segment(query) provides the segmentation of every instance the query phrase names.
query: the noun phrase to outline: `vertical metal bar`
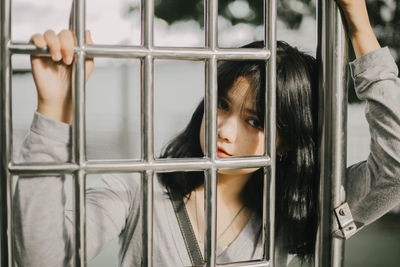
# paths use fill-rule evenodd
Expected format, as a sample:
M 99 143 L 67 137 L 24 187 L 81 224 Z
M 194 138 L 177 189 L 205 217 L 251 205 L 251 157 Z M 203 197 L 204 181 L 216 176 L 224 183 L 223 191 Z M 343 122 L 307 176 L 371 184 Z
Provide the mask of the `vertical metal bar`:
M 153 99 L 153 95 L 154 91 L 153 82 L 154 64 L 152 56 L 146 56 L 141 62 L 141 70 L 142 74 L 141 81 L 141 115 L 142 127 L 141 131 L 142 141 L 142 147 L 141 151 L 142 159 L 148 162 L 154 161 L 154 133 L 153 120 L 154 122 L 153 113 Z
M 154 111 L 153 107 L 154 103 L 154 86 L 153 82 L 154 76 L 154 61 L 152 56 L 150 54 L 141 60 L 141 119 L 142 123 L 141 134 L 142 138 L 141 157 L 145 162 L 150 162 L 154 161 Z M 153 266 L 152 256 L 153 250 L 153 176 L 154 176 L 152 171 L 147 171 L 142 174 L 142 201 L 144 209 L 142 214 L 143 234 L 143 242 L 144 246 L 143 253 L 143 267 L 149 267 Z M 151 50 L 154 44 L 153 38 L 154 28 L 154 0 L 142 0 L 141 5 L 142 9 L 141 14 L 141 45 Z
M 85 196 L 86 188 L 86 175 L 83 171 L 79 171 L 74 174 L 74 186 L 73 190 L 74 200 L 74 211 L 75 233 L 74 237 L 75 239 L 75 255 L 74 253 L 75 266 L 86 266 L 86 213 L 85 214 L 86 200 Z
M 205 266 L 216 266 L 216 234 L 217 212 L 217 170 L 214 168 L 209 168 L 205 173 L 205 184 L 204 182 L 205 190 L 205 226 L 205 262 Z
M 153 235 L 153 179 L 154 175 L 153 171 L 145 171 L 141 174 L 142 181 L 141 197 L 143 205 L 142 214 L 143 234 L 143 267 L 153 266 L 152 254 L 153 252 L 153 241 L 152 243 Z
M 218 44 L 218 1 L 216 0 L 205 0 L 205 20 L 204 18 L 205 24 L 205 47 L 214 50 L 217 48 Z
M 11 0 L 1 1 L 1 41 L 0 45 L 1 49 L 0 53 L 1 71 L 1 83 L 0 88 L 1 92 L 0 109 L 1 114 L 0 119 L 0 138 L 1 136 L 0 145 L 1 158 L 0 167 L 0 226 L 1 266 L 6 266 L 11 267 L 13 264 L 13 248 L 12 244 L 13 240 L 12 231 L 12 177 L 8 169 L 8 165 L 12 160 L 12 125 L 11 102 L 11 56 L 8 48 L 11 38 Z
M 73 67 L 73 86 L 74 108 L 73 131 L 73 159 L 78 165 L 82 166 L 86 160 L 85 113 L 85 53 L 80 49 L 83 49 L 85 45 L 85 0 L 74 0 L 73 5 L 73 13 L 72 28 L 76 35 L 78 50 L 76 54 L 76 61 Z M 85 192 L 85 173 L 81 170 L 74 174 L 74 205 L 75 241 L 74 260 L 76 266 L 86 266 L 86 215 Z
M 334 1 L 320 0 L 318 3 L 318 38 L 317 57 L 319 64 L 320 77 L 319 86 L 320 90 L 319 95 L 319 128 L 321 141 L 319 150 L 320 160 L 320 214 L 315 257 L 315 266 L 322 267 L 338 267 L 343 265 L 344 242 L 332 236 L 333 223 L 335 219 L 333 212 L 333 208 L 340 205 L 344 198 L 341 194 L 340 188 L 344 184 L 346 161 L 346 139 L 347 93 L 345 83 L 345 78 L 347 46 L 339 10 Z
M 206 147 L 205 152 L 205 156 L 210 158 L 213 162 L 216 158 L 216 140 L 217 118 L 217 61 L 215 56 L 206 62 L 205 70 L 206 76 L 205 109 L 205 124 L 206 128 L 205 143 Z M 215 266 L 216 262 L 216 233 L 217 211 L 217 171 L 214 167 L 205 172 L 205 226 L 205 241 L 204 245 L 205 257 L 205 262 L 206 266 Z M 211 50 L 217 49 L 218 45 L 218 0 L 205 0 L 205 47 Z
M 151 56 L 147 56 L 141 60 L 141 70 L 142 74 L 141 81 L 141 118 L 142 122 L 141 129 L 142 142 L 141 153 L 142 160 L 146 162 L 150 162 L 154 161 L 154 143 L 153 110 L 153 73 L 154 71 L 153 60 Z M 142 192 L 143 196 L 142 201 L 144 207 L 142 220 L 143 226 L 143 240 L 144 248 L 143 252 L 144 262 L 144 266 L 151 267 L 152 265 L 152 253 L 153 245 L 152 241 L 153 227 L 153 192 L 152 190 L 153 176 L 152 172 L 147 171 L 142 174 Z
M 265 132 L 265 150 L 271 159 L 271 163 L 269 167 L 264 170 L 264 202 L 269 204 L 265 205 L 268 209 L 267 211 L 264 207 L 263 226 L 263 237 L 265 242 L 268 238 L 268 232 L 269 234 L 269 244 L 264 242 L 264 251 L 263 260 L 269 259 L 271 266 L 275 266 L 275 259 L 274 255 L 275 247 L 275 181 L 276 143 L 276 45 L 276 29 L 277 11 L 276 0 L 270 0 L 268 1 L 264 1 L 264 30 L 265 46 L 270 50 L 271 55 L 266 65 L 266 87 Z M 266 202 L 266 189 L 268 188 L 269 198 Z M 267 229 L 268 224 L 267 219 L 269 219 L 269 232 Z
M 216 160 L 216 145 L 217 117 L 217 63 L 215 57 L 206 62 L 206 82 L 205 105 L 205 124 L 206 128 L 205 143 L 206 147 L 205 152 L 205 156 L 210 158 L 212 160 Z M 205 259 L 207 266 L 215 266 L 216 260 L 216 228 L 217 212 L 216 208 L 217 196 L 217 171 L 214 167 L 205 172 L 205 204 L 205 244 Z
M 153 47 L 154 41 L 153 42 L 154 28 L 154 0 L 142 0 L 141 3 L 141 45 L 147 47 L 145 48 L 149 48 Z

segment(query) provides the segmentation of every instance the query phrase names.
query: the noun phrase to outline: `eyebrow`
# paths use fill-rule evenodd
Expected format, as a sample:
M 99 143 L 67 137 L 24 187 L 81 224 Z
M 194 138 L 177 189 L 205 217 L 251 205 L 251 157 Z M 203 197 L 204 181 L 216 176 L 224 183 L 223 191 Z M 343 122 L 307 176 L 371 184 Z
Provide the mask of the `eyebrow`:
M 245 110 L 246 112 L 255 116 L 259 115 L 258 114 L 255 110 L 247 108 Z

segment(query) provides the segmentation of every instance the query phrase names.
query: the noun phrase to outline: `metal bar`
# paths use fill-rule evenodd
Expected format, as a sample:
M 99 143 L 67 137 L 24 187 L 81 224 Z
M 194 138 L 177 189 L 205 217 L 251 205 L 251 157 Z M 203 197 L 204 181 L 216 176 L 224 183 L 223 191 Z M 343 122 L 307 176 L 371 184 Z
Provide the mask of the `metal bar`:
M 12 207 L 12 177 L 8 170 L 7 166 L 12 160 L 12 141 L 11 87 L 11 55 L 8 49 L 8 44 L 11 39 L 11 0 L 1 1 L 1 36 L 0 45 L 1 49 L 0 53 L 1 69 L 1 83 L 0 87 L 1 93 L 0 107 L 1 111 L 0 122 L 1 131 L 0 149 L 1 153 L 0 166 L 0 229 L 1 261 L 0 259 L 1 266 L 13 267 L 13 252 Z
M 226 48 L 220 48 L 213 50 L 205 48 L 191 48 L 169 47 L 157 47 L 150 50 L 145 47 L 111 45 L 110 45 L 88 45 L 81 49 L 77 47 L 73 50 L 77 53 L 81 51 L 85 52 L 87 57 L 100 57 L 123 58 L 142 58 L 152 54 L 152 58 L 165 59 L 199 60 L 209 59 L 214 56 L 218 59 L 225 60 L 240 60 L 244 59 L 251 60 L 264 60 L 270 58 L 270 51 L 266 49 L 258 49 L 248 48 L 244 49 Z M 17 43 L 11 43 L 9 46 L 10 51 L 14 54 L 49 55 L 48 49 L 37 49 L 33 44 Z
M 154 45 L 153 37 L 154 35 L 154 0 L 142 0 L 141 3 L 141 8 L 142 6 L 141 13 L 141 46 L 143 46 L 149 49 L 151 49 Z
M 144 246 L 143 247 L 143 266 L 152 266 L 153 262 L 152 258 L 153 244 L 152 239 L 153 241 L 153 181 L 154 175 L 153 171 L 144 171 L 141 175 L 141 184 L 143 185 L 141 189 L 141 197 L 143 205 L 142 214 L 142 219 L 143 231 L 142 237 Z
M 78 164 L 79 166 L 83 165 L 86 160 L 85 127 L 85 55 L 83 51 L 78 51 L 76 54 L 76 61 L 73 67 L 73 74 L 72 78 L 74 106 L 73 131 L 73 151 L 72 155 L 74 163 Z M 85 234 L 86 218 L 85 195 L 85 173 L 81 170 L 74 174 L 74 199 L 75 203 L 74 216 L 74 228 L 75 244 L 74 257 L 75 267 L 86 266 L 86 238 Z M 77 45 L 81 50 L 85 45 L 85 0 L 73 0 L 73 13 L 72 28 L 76 36 L 77 41 Z
M 245 262 L 232 263 L 222 264 L 218 264 L 215 266 L 232 267 L 269 267 L 271 266 L 269 262 L 261 261 L 249 261 Z
M 213 162 L 203 158 L 162 159 L 156 160 L 154 162 L 148 163 L 138 160 L 137 161 L 133 160 L 91 160 L 86 162 L 80 166 L 76 164 L 59 164 L 43 163 L 37 164 L 21 163 L 9 164 L 9 172 L 14 175 L 29 174 L 43 175 L 47 174 L 72 173 L 80 169 L 85 170 L 86 173 L 97 173 L 122 172 L 136 172 L 146 170 L 150 170 L 159 172 L 176 171 L 197 171 L 209 169 L 214 166 L 219 169 L 230 168 L 230 169 L 241 168 L 257 168 L 269 166 L 271 162 L 269 157 L 239 158 L 221 159 L 217 159 Z
M 209 168 L 205 173 L 205 181 L 204 185 L 205 191 L 204 197 L 205 209 L 204 217 L 205 225 L 205 241 L 204 245 L 205 257 L 205 266 L 208 267 L 212 266 L 216 266 L 216 237 L 217 209 L 217 170 L 214 168 Z
M 205 3 L 205 20 L 204 18 L 205 26 L 205 47 L 214 50 L 218 48 L 218 1 L 216 0 L 206 0 Z
M 141 85 L 141 110 L 142 132 L 142 147 L 141 151 L 142 159 L 146 162 L 154 162 L 154 143 L 153 121 L 154 123 L 153 114 L 153 102 L 154 98 L 153 75 L 154 71 L 153 60 L 151 56 L 146 56 L 146 58 L 141 61 L 141 70 L 142 74 Z
M 205 156 L 213 162 L 216 160 L 216 141 L 217 119 L 217 60 L 216 56 L 213 56 L 207 60 L 205 67 L 206 80 L 205 103 L 205 129 L 206 133 L 205 138 Z M 217 196 L 217 169 L 213 167 L 205 171 L 205 192 L 204 196 L 205 200 L 205 240 L 204 244 L 205 258 L 205 263 L 207 267 L 214 267 L 216 264 L 216 248 Z M 205 0 L 205 48 L 215 51 L 218 47 L 218 0 Z
M 264 247 L 263 260 L 269 260 L 272 267 L 275 266 L 275 183 L 275 176 L 276 172 L 275 168 L 276 156 L 276 77 L 276 48 L 277 50 L 276 31 L 277 11 L 276 0 L 265 1 L 264 2 L 264 42 L 266 47 L 270 52 L 270 57 L 266 65 L 266 85 L 265 122 L 265 152 L 270 158 L 272 163 L 269 167 L 264 169 L 264 202 L 268 209 L 268 212 L 264 209 L 262 233 L 264 241 L 268 240 L 268 242 L 264 242 Z M 268 188 L 268 202 L 265 201 L 267 197 L 265 195 Z
M 154 160 L 154 120 L 153 115 L 154 95 L 154 85 L 153 81 L 154 73 L 154 63 L 152 53 L 148 53 L 145 57 L 141 59 L 141 122 L 142 124 L 141 133 L 142 140 L 141 145 L 141 159 L 150 165 Z M 153 251 L 153 171 L 147 171 L 142 174 L 142 186 L 141 190 L 142 194 L 142 202 L 144 207 L 143 216 L 143 242 L 144 246 L 143 253 L 143 267 L 153 267 L 153 261 L 152 257 Z M 149 51 L 153 50 L 154 16 L 154 0 L 142 0 L 141 3 L 142 7 L 141 28 L 141 45 Z
M 75 255 L 75 266 L 86 266 L 86 222 L 85 218 L 86 214 L 85 212 L 86 204 L 86 199 L 85 195 L 86 189 L 86 175 L 84 171 L 79 171 L 74 174 L 74 186 L 73 191 L 74 195 L 73 202 L 74 203 L 75 229 L 74 236 L 76 244 L 75 246 L 76 250 Z
M 347 94 L 344 82 L 346 65 L 346 41 L 341 21 L 340 13 L 335 2 L 331 1 L 321 0 L 318 4 L 318 42 L 317 57 L 319 64 L 320 75 L 319 88 L 319 128 L 321 141 L 319 150 L 320 162 L 320 215 L 315 258 L 315 266 L 320 267 L 336 267 L 343 266 L 344 241 L 332 237 L 333 223 L 335 219 L 333 211 L 333 208 L 340 205 L 345 196 L 341 195 L 340 187 L 344 182 L 346 162 L 346 138 Z
M 12 175 L 16 175 L 33 174 L 41 176 L 41 175 L 52 174 L 61 174 L 59 173 L 67 174 L 71 174 L 79 169 L 79 165 L 71 163 L 67 163 L 63 164 L 57 163 L 51 164 L 53 163 L 15 163 L 11 164 L 10 162 L 8 169 Z

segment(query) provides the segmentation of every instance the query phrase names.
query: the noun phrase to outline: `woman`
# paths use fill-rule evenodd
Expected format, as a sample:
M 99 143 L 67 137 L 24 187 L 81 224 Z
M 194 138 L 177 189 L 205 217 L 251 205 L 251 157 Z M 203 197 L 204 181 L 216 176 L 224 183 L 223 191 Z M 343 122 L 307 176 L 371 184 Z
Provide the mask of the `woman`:
M 286 266 L 288 253 L 306 260 L 312 256 L 315 242 L 318 183 L 315 170 L 316 154 L 316 82 L 315 59 L 279 41 L 277 67 L 277 184 L 277 239 L 276 256 L 277 266 Z M 357 92 L 360 98 L 368 100 L 367 118 L 371 128 L 371 153 L 368 161 L 348 167 L 346 188 L 349 203 L 356 221 L 365 224 L 372 222 L 399 202 L 400 137 L 400 112 L 399 108 L 400 88 L 396 67 L 387 49 L 381 49 L 370 26 L 364 0 L 340 0 L 340 4 L 344 13 L 357 60 L 351 64 Z M 68 161 L 70 154 L 70 125 L 72 118 L 72 108 L 70 84 L 70 65 L 73 60 L 73 37 L 71 32 L 64 30 L 57 37 L 53 31 L 31 37 L 37 47 L 49 47 L 52 58 L 32 57 L 32 68 L 38 93 L 38 107 L 31 130 L 22 148 L 22 155 L 25 161 Z M 63 178 L 56 177 L 20 178 L 15 193 L 15 211 L 16 255 L 21 266 L 66 266 L 71 260 L 72 215 L 70 211 L 64 211 Z M 262 62 L 247 61 L 243 62 L 223 62 L 219 64 L 218 85 L 218 121 L 217 139 L 218 157 L 262 155 L 264 146 L 262 89 L 266 86 Z M 96 255 L 109 240 L 120 237 L 120 266 L 140 266 L 142 256 L 140 213 L 140 180 L 136 174 L 106 175 L 99 186 L 87 190 L 87 241 L 88 259 Z M 260 211 L 261 188 L 260 170 L 254 169 L 218 170 L 217 203 L 217 263 L 261 258 L 262 253 Z M 187 266 L 191 263 L 170 196 L 175 194 L 184 201 L 191 225 L 198 242 L 202 243 L 204 224 L 203 177 L 201 173 L 159 174 L 154 181 L 154 248 L 153 261 L 155 266 Z M 163 152 L 162 157 L 201 157 L 204 152 L 203 104 L 201 102 L 187 128 L 171 142 Z M 93 61 L 87 60 L 87 79 L 93 68 Z M 86 40 L 91 43 L 89 33 Z M 259 43 L 249 45 L 256 48 Z

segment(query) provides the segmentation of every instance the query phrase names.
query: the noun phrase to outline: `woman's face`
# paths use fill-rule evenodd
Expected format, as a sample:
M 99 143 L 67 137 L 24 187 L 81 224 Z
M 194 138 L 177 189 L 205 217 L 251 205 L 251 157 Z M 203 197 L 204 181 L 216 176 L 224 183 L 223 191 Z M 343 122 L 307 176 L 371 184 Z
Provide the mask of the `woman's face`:
M 235 156 L 259 156 L 264 154 L 264 135 L 263 122 L 258 120 L 256 109 L 256 103 L 253 101 L 254 97 L 251 90 L 251 81 L 249 77 L 242 76 L 237 79 L 228 93 L 225 99 L 218 99 L 217 128 L 217 154 L 219 158 Z M 205 145 L 205 134 L 204 115 L 200 130 L 200 143 L 203 154 Z M 245 172 L 254 172 L 257 169 L 248 169 Z

